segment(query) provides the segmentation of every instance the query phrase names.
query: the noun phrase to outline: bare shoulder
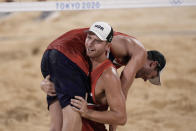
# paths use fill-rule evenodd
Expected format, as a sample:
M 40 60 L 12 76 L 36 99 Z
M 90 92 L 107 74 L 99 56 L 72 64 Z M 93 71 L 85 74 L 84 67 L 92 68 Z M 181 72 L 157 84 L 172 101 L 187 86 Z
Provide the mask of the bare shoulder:
M 119 59 L 125 60 L 123 59 L 125 58 L 131 58 L 131 57 L 139 54 L 143 54 L 144 52 L 144 55 L 146 51 L 144 47 L 141 42 L 140 42 L 134 38 L 127 36 L 117 35 L 116 37 L 115 35 L 112 41 L 112 47 L 111 45 L 112 53 L 112 54 L 118 58 Z
M 118 74 L 115 68 L 113 67 L 109 67 L 111 68 L 107 68 L 106 71 L 105 69 L 101 76 L 102 81 L 106 84 L 106 85 L 111 84 L 119 83 L 120 81 L 119 75 Z
M 112 43 L 116 44 L 120 43 L 121 45 L 132 46 L 130 47 L 137 46 L 144 48 L 143 44 L 136 39 L 132 37 L 119 35 L 115 35 L 117 36 L 114 36 Z

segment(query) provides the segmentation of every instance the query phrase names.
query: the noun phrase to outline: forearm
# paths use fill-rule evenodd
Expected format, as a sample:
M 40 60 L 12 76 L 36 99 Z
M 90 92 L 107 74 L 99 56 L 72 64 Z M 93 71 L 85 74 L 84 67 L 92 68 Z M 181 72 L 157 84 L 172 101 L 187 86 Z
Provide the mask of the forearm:
M 124 94 L 125 96 L 126 99 L 127 97 L 128 91 L 132 84 L 135 78 L 136 74 L 137 73 L 139 69 L 141 69 L 144 64 L 146 59 L 145 54 L 146 53 L 139 55 L 138 56 L 131 59 L 125 67 L 121 74 L 120 78 L 121 82 L 121 86 Z
M 126 121 L 126 118 L 121 114 L 117 112 L 111 111 L 102 111 L 102 112 L 89 109 L 87 113 L 84 115 L 82 115 L 84 118 L 89 119 L 93 121 L 95 121 L 101 123 L 113 125 L 124 125 Z
M 127 75 L 123 72 L 122 71 L 120 78 L 121 82 L 121 86 L 123 93 L 126 99 L 127 97 L 128 91 L 132 84 L 135 78 L 135 73 L 131 73 L 128 75 Z M 126 71 L 125 69 L 124 71 Z

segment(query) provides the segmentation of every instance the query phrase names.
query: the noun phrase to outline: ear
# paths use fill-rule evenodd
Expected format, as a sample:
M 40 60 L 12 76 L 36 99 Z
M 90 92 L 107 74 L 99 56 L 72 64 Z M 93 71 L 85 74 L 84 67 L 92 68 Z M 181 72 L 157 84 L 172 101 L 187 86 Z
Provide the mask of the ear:
M 155 69 L 158 63 L 157 61 L 151 61 L 150 66 L 150 67 L 154 69 L 154 67 Z
M 107 43 L 106 46 L 106 51 L 109 52 L 110 51 L 111 43 Z

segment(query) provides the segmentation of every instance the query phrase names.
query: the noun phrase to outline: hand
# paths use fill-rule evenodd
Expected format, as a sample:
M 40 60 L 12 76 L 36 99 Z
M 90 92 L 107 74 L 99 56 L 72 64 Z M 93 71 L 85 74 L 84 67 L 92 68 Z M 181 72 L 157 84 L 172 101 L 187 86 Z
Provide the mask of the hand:
M 47 75 L 49 76 L 45 76 L 47 77 L 42 81 L 40 85 L 42 90 L 47 94 L 50 96 L 56 96 L 56 92 L 54 86 L 54 85 L 50 80 L 50 75 Z
M 88 112 L 87 101 L 81 97 L 79 96 L 75 96 L 75 99 L 71 99 L 71 103 L 73 106 L 72 107 L 75 111 L 79 112 L 82 117 L 85 117 Z M 87 98 L 87 95 L 86 96 Z

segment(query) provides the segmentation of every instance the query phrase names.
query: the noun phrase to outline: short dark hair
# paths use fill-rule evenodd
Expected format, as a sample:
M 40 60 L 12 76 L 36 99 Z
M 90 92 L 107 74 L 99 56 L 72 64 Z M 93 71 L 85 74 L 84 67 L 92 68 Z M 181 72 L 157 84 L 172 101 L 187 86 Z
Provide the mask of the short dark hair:
M 150 60 L 157 61 L 158 63 L 157 67 L 158 71 L 160 71 L 164 68 L 166 64 L 166 60 L 163 54 L 162 55 L 159 51 L 155 50 L 149 50 L 151 51 L 147 51 L 148 57 L 146 57 Z
M 114 33 L 113 32 L 113 28 L 111 26 L 111 30 L 106 39 L 107 39 L 107 42 L 111 43 L 113 38 Z

